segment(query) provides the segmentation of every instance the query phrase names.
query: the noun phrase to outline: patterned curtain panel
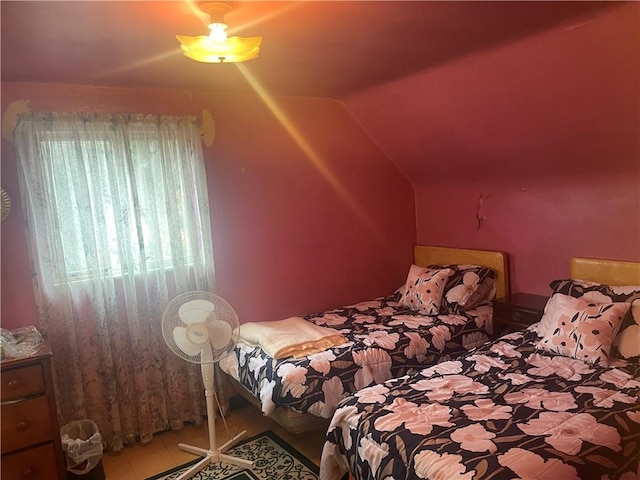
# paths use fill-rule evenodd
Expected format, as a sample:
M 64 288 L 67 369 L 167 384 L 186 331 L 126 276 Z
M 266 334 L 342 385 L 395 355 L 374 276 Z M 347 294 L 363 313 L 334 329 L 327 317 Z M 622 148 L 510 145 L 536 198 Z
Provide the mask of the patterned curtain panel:
M 171 117 L 125 115 L 29 113 L 22 115 L 14 132 L 36 297 L 42 330 L 53 346 L 55 383 L 61 424 L 84 417 L 97 422 L 108 449 L 118 450 L 130 442 L 150 440 L 156 431 L 181 428 L 186 421 L 200 423 L 206 410 L 199 367 L 175 356 L 164 343 L 161 332 L 162 313 L 170 300 L 180 293 L 196 290 L 215 291 L 208 195 L 199 129 L 193 117 Z

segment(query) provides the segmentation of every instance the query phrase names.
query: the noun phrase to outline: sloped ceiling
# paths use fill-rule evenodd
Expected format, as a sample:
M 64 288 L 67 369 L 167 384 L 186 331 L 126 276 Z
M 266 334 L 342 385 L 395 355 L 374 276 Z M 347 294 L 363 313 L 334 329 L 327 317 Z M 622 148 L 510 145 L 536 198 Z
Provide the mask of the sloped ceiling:
M 234 10 L 226 17 L 231 35 L 264 36 L 260 57 L 244 64 L 212 65 L 197 63 L 182 56 L 175 34 L 200 35 L 206 32 L 207 17 L 197 7 L 197 2 L 181 1 L 3 1 L 1 5 L 1 75 L 4 82 L 32 82 L 227 92 L 250 92 L 262 88 L 273 94 L 342 98 L 366 88 L 436 66 L 448 60 L 506 42 L 607 7 L 607 2 L 493 2 L 359 1 L 234 2 Z

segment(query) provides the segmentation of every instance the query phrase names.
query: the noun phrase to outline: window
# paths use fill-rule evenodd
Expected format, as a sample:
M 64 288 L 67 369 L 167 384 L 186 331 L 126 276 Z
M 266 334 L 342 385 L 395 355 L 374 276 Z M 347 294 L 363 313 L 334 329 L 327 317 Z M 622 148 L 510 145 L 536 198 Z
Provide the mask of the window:
M 204 404 L 195 392 L 201 391 L 201 379 L 196 365 L 184 363 L 163 346 L 160 323 L 167 305 L 175 295 L 194 290 L 215 291 L 215 284 L 207 186 L 199 129 L 194 118 L 129 115 L 24 113 L 20 115 L 13 135 L 18 155 L 18 169 L 33 276 L 35 302 L 39 313 L 39 324 L 52 346 L 56 360 L 53 364 L 60 418 L 66 423 L 81 415 L 95 420 L 108 435 L 104 436 L 109 446 L 118 449 L 131 438 L 149 439 L 158 430 L 203 418 Z
M 25 179 L 40 192 L 34 210 L 36 222 L 53 243 L 37 255 L 52 253 L 49 265 L 55 284 L 132 275 L 144 275 L 151 271 L 166 270 L 193 265 L 210 256 L 203 253 L 202 235 L 210 251 L 210 227 L 205 176 L 198 128 L 193 119 L 184 117 L 115 116 L 53 114 L 49 115 L 34 115 L 22 122 L 19 149 L 24 166 Z

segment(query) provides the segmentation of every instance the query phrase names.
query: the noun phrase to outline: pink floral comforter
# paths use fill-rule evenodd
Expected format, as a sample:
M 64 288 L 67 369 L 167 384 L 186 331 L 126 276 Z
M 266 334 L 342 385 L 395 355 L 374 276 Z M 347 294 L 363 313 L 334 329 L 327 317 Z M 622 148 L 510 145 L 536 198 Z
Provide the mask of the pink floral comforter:
M 575 479 L 628 480 L 640 478 L 640 365 L 618 361 L 607 368 L 592 365 L 567 357 L 543 353 L 533 348 L 537 338 L 534 332 L 526 331 L 507 335 L 459 358 L 427 368 L 416 374 L 366 388 L 340 403 L 331 421 L 322 455 L 320 476 L 324 480 L 339 480 L 347 470 L 357 479 L 436 479 L 459 480 L 508 479 L 571 480 Z
M 234 351 L 221 360 L 220 367 L 237 380 L 261 402 L 263 412 L 268 416 L 277 407 L 288 407 L 300 412 L 307 412 L 323 418 L 330 418 L 340 400 L 358 390 L 403 375 L 412 373 L 439 362 L 447 360 L 487 342 L 492 332 L 492 305 L 485 305 L 461 314 L 433 315 L 421 315 L 399 304 L 395 295 L 305 317 L 310 322 L 335 329 L 347 337 L 347 343 L 307 357 L 275 360 L 266 354 L 262 349 L 239 342 Z

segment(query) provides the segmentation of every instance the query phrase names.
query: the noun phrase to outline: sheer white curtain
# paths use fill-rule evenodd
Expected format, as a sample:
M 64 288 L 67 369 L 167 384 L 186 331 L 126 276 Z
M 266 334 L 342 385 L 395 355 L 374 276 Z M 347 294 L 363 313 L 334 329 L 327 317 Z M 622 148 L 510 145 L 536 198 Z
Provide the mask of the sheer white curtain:
M 208 196 L 199 128 L 193 117 L 90 114 L 28 113 L 20 116 L 14 135 L 36 296 L 41 327 L 51 342 L 54 353 L 54 373 L 61 423 L 84 417 L 97 422 L 108 448 L 117 450 L 137 439 L 148 441 L 156 431 L 180 428 L 185 420 L 200 423 L 205 412 L 199 368 L 174 356 L 162 340 L 160 323 L 165 306 L 179 293 L 195 290 L 214 291 L 214 273 Z

